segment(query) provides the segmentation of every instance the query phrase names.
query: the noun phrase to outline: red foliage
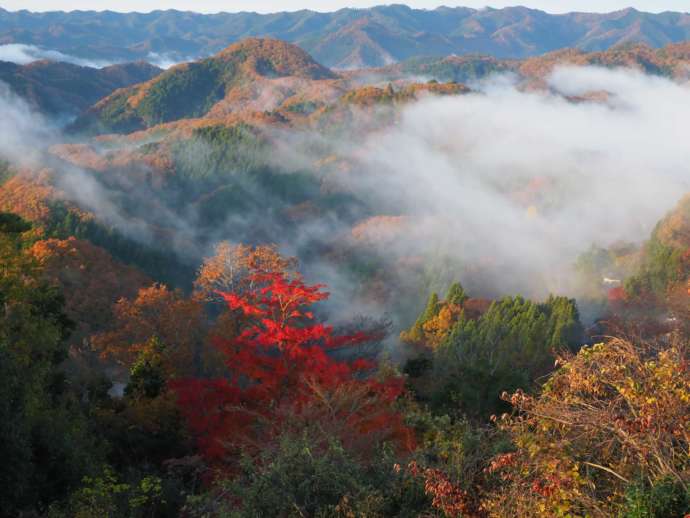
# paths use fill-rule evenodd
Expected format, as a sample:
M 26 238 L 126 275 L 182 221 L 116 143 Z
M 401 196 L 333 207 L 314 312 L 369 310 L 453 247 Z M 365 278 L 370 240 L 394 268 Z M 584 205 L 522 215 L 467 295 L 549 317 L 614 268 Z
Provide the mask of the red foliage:
M 408 466 L 409 472 L 414 476 L 421 476 L 424 480 L 424 488 L 426 495 L 432 498 L 432 506 L 436 509 L 442 512 L 444 516 L 453 517 L 458 517 L 465 516 L 470 517 L 479 516 L 471 504 L 467 492 L 452 483 L 446 474 L 437 469 L 427 468 L 421 469 L 414 460 Z
M 627 297 L 624 287 L 616 287 L 609 289 L 608 293 L 608 297 L 609 303 L 614 304 L 620 304 L 624 303 Z
M 173 381 L 172 388 L 177 392 L 179 406 L 198 442 L 202 454 L 211 462 L 221 462 L 240 449 L 258 450 L 269 442 L 286 427 L 291 427 L 300 414 L 318 415 L 314 408 L 331 397 L 324 394 L 336 394 L 352 383 L 377 397 L 368 397 L 384 410 L 376 414 L 367 403 L 359 407 L 369 415 L 377 415 L 376 420 L 350 414 L 342 416 L 342 427 L 351 435 L 353 426 L 359 434 L 368 434 L 386 428 L 394 428 L 399 432 L 402 425 L 401 417 L 389 408 L 404 388 L 400 380 L 378 381 L 364 377 L 374 366 L 370 360 L 337 361 L 329 354 L 329 350 L 346 346 L 353 347 L 369 342 L 373 338 L 362 332 L 344 336 L 335 336 L 331 327 L 315 321 L 314 316 L 309 309 L 311 305 L 328 297 L 320 285 L 307 287 L 299 276 L 291 278 L 279 273 L 260 273 L 252 276 L 253 289 L 241 294 L 219 293 L 230 309 L 242 315 L 243 328 L 236 338 L 214 340 L 231 375 L 227 379 L 190 379 Z

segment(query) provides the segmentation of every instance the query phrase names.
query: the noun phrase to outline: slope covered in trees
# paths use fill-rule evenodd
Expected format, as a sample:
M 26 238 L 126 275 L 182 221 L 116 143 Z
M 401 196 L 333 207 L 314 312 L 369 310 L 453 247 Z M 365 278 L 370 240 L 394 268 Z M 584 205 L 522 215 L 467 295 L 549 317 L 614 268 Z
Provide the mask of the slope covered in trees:
M 59 290 L 42 279 L 38 268 L 27 250 L 24 236 L 31 226 L 16 215 L 0 212 L 0 302 L 0 391 L 3 399 L 0 405 L 0 446 L 4 460 L 0 473 L 4 488 L 0 493 L 0 504 L 5 515 L 16 515 L 30 507 L 44 507 L 79 484 L 82 476 L 99 461 L 99 453 L 79 403 L 60 367 L 67 355 L 66 339 L 75 325 L 64 312 L 64 298 Z
M 624 45 L 616 46 L 607 50 L 588 52 L 582 49 L 569 48 L 519 60 L 499 59 L 490 55 L 454 55 L 438 57 L 417 57 L 391 65 L 365 71 L 355 71 L 351 73 L 356 76 L 360 74 L 375 74 L 383 80 L 397 80 L 412 76 L 418 76 L 445 82 L 454 81 L 465 83 L 480 80 L 499 73 L 515 73 L 530 83 L 537 84 L 558 66 L 599 66 L 611 68 L 621 67 L 639 70 L 647 74 L 676 78 L 683 80 L 688 78 L 688 64 L 690 60 L 690 43 L 684 42 L 668 45 L 661 48 L 654 48 L 643 43 L 628 42 Z
M 277 96 L 282 93 L 283 100 L 291 96 L 290 90 L 299 87 L 300 82 L 334 80 L 338 76 L 316 62 L 298 47 L 277 40 L 263 39 L 247 39 L 229 47 L 210 58 L 176 66 L 150 81 L 138 86 L 118 91 L 97 105 L 74 124 L 74 130 L 93 130 L 101 132 L 128 132 L 184 118 L 195 118 L 209 114 L 221 114 L 228 111 L 246 110 L 253 100 L 261 101 L 261 95 L 267 98 L 261 103 L 266 105 L 269 100 L 266 92 L 273 90 Z
M 7 84 L 14 93 L 26 100 L 31 107 L 37 111 L 55 117 L 74 117 L 101 99 L 117 89 L 146 81 L 159 74 L 162 69 L 144 62 L 108 66 L 100 69 L 81 66 L 65 63 L 43 60 L 24 65 L 19 65 L 8 62 L 0 62 L 0 80 Z
M 650 307 L 657 306 L 665 307 L 671 305 L 678 311 L 685 312 L 685 296 L 688 292 L 688 286 L 690 271 L 689 253 L 690 245 L 689 235 L 690 227 L 690 199 L 686 196 L 657 225 L 649 239 L 642 248 L 639 267 L 626 281 L 624 289 L 627 300 L 631 303 Z
M 209 58 L 176 66 L 150 81 L 117 91 L 91 107 L 72 126 L 72 131 L 91 133 L 128 133 L 147 128 L 177 128 L 173 122 L 191 120 L 198 126 L 204 119 L 224 124 L 241 122 L 282 127 L 320 124 L 333 125 L 333 121 L 343 117 L 343 107 L 353 103 L 357 106 L 376 106 L 413 100 L 428 94 L 461 94 L 470 91 L 462 84 L 479 81 L 501 74 L 516 74 L 522 88 L 545 89 L 545 78 L 558 66 L 594 66 L 635 69 L 647 74 L 673 78 L 680 81 L 687 80 L 690 55 L 687 42 L 655 49 L 643 44 L 630 44 L 599 52 L 566 49 L 523 60 L 508 60 L 478 55 L 416 58 L 386 67 L 335 73 L 322 66 L 296 46 L 270 39 L 251 38 L 235 44 Z M 425 78 L 426 83 L 419 83 L 419 78 Z
M 139 288 L 151 282 L 135 268 L 126 266 L 113 259 L 105 250 L 95 246 L 89 242 L 71 237 L 65 240 L 51 239 L 39 240 L 28 250 L 43 271 L 46 278 L 51 284 L 59 286 L 66 299 L 65 313 L 80 326 L 73 332 L 72 341 L 80 339 L 108 326 L 113 318 L 111 310 L 114 303 L 123 297 L 129 298 L 134 295 Z
M 460 284 L 451 284 L 444 301 L 432 295 L 419 319 L 403 338 L 422 355 L 409 359 L 403 373 L 375 357 L 386 329 L 359 325 L 339 332 L 319 318 L 318 304 L 328 296 L 323 287 L 306 285 L 296 271 L 296 261 L 278 256 L 275 249 L 223 246 L 201 267 L 193 296 L 154 285 L 114 304 L 111 328 L 90 338 L 98 353 L 128 372 L 123 393 L 107 392 L 108 378 L 78 383 L 64 344 L 73 328 L 58 288 L 43 283 L 43 266 L 32 258 L 30 225 L 6 212 L 1 217 L 3 324 L 0 346 L 4 398 L 2 429 L 8 492 L 2 491 L 3 510 L 36 512 L 50 516 L 176 516 L 182 513 L 222 515 L 389 516 L 427 515 L 492 517 L 565 515 L 682 517 L 688 508 L 688 433 L 687 336 L 678 331 L 649 342 L 614 339 L 577 351 L 583 339 L 574 301 L 553 297 L 541 305 L 516 297 L 492 302 L 469 298 Z M 490 418 L 501 393 L 506 407 L 514 406 L 514 413 Z M 428 387 L 440 389 L 444 399 L 428 399 Z

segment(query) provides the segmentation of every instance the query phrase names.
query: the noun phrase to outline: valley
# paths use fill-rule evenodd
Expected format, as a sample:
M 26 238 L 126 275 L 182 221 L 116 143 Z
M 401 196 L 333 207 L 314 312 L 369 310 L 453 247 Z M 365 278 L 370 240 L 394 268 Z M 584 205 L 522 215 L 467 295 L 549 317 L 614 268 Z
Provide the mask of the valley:
M 353 12 L 209 16 L 172 11 L 125 15 L 104 13 L 47 14 L 26 31 L 7 36 L 23 15 L 0 10 L 2 42 L 40 45 L 85 59 L 139 60 L 164 52 L 195 58 L 162 68 L 141 60 L 98 68 L 45 60 L 20 65 L 0 61 L 0 251 L 3 269 L 0 278 L 0 393 L 13 403 L 0 407 L 0 437 L 8 462 L 0 504 L 12 516 L 450 516 L 457 517 L 564 516 L 679 517 L 690 509 L 688 488 L 690 283 L 690 155 L 685 128 L 690 117 L 690 51 L 684 15 L 639 13 L 549 15 L 523 8 L 410 10 L 402 5 Z M 372 37 L 393 18 L 407 20 L 392 53 Z M 535 38 L 556 23 L 573 37 L 533 44 L 520 36 L 526 16 Z M 182 36 L 141 42 L 158 20 L 192 28 Z M 126 17 L 121 46 L 107 48 L 85 20 L 100 20 L 102 38 Z M 629 42 L 624 32 L 633 19 L 656 24 L 655 36 Z M 499 18 L 506 37 L 482 35 Z M 335 28 L 318 42 L 313 34 L 322 23 Z M 43 28 L 48 21 L 73 29 L 67 34 Z M 445 36 L 419 33 L 422 22 Z M 79 34 L 88 34 L 91 46 L 77 46 Z

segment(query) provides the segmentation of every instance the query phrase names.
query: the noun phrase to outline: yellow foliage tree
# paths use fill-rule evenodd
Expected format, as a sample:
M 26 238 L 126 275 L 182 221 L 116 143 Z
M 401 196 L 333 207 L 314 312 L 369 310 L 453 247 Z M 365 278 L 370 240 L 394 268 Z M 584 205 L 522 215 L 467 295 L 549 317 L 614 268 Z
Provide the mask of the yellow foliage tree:
M 499 424 L 513 439 L 518 451 L 496 457 L 489 470 L 502 480 L 500 489 L 489 492 L 484 506 L 491 517 L 618 516 L 627 490 L 639 480 L 650 486 L 667 481 L 687 491 L 690 486 L 690 379 L 687 342 L 677 338 L 659 344 L 637 343 L 619 338 L 584 348 L 575 356 L 561 358 L 562 367 L 547 381 L 541 395 L 534 397 L 521 392 L 504 396 L 518 411 L 517 416 L 500 418 Z

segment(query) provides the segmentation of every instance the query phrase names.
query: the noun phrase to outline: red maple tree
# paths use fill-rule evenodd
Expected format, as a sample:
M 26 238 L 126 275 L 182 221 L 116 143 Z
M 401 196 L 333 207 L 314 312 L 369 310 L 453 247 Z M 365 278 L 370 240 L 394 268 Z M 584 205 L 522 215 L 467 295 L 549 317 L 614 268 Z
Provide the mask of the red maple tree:
M 229 375 L 221 379 L 186 379 L 172 381 L 171 386 L 177 392 L 180 409 L 197 440 L 202 455 L 212 464 L 232 459 L 239 450 L 258 451 L 278 435 L 303 423 L 318 421 L 321 428 L 335 434 L 345 443 L 356 444 L 355 438 L 367 437 L 361 444 L 371 444 L 373 439 L 390 440 L 407 449 L 414 447 L 411 432 L 403 425 L 401 416 L 391 406 L 402 392 L 404 384 L 400 378 L 377 379 L 370 375 L 376 364 L 366 359 L 338 360 L 331 354 L 334 349 L 353 348 L 379 338 L 363 332 L 336 337 L 332 327 L 317 321 L 310 309 L 312 305 L 327 298 L 322 285 L 307 286 L 298 274 L 291 277 L 281 273 L 259 273 L 252 276 L 252 290 L 240 294 L 218 293 L 242 321 L 241 331 L 234 339 L 217 338 L 214 343 L 222 353 Z

